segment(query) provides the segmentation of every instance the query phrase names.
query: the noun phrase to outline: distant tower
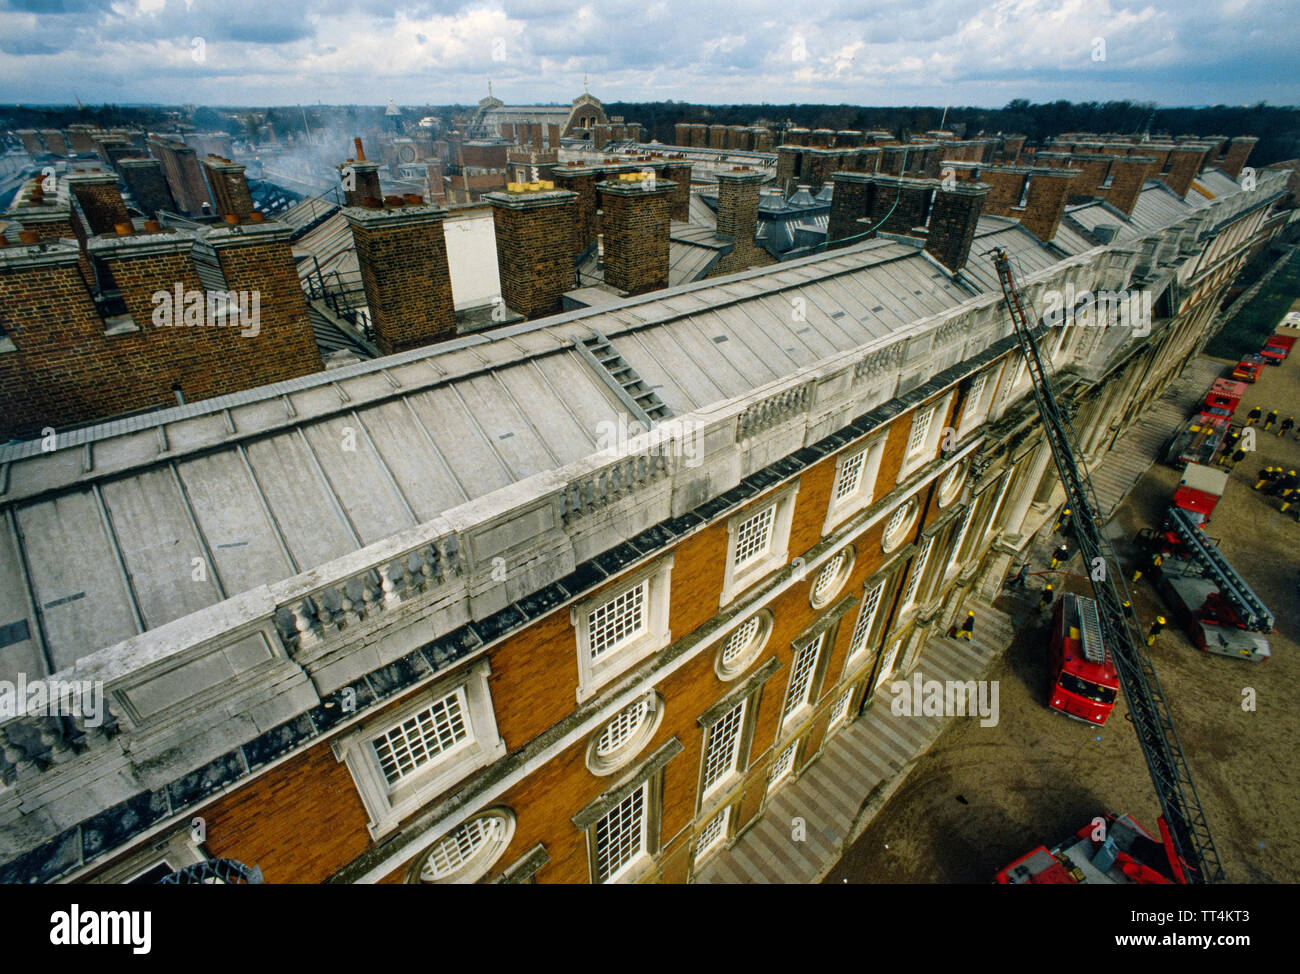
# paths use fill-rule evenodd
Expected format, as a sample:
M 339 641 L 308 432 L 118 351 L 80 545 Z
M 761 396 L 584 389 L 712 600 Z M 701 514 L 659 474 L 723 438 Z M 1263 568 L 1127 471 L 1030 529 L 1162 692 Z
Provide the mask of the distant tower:
M 390 99 L 389 105 L 386 110 L 385 114 L 391 121 L 394 133 L 401 133 L 403 129 L 400 110 L 396 105 L 394 100 Z

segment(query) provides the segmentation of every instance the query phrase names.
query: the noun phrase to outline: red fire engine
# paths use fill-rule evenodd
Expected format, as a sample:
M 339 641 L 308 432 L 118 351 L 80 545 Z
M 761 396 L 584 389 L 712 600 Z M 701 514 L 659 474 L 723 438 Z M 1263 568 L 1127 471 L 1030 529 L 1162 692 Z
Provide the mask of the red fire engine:
M 1110 814 L 1089 823 L 1051 850 L 1041 845 L 995 874 L 996 883 L 1003 884 L 1182 884 L 1187 883 L 1187 872 L 1174 847 L 1173 841 L 1163 818 L 1159 819 L 1161 835 L 1159 841 L 1129 815 L 1118 816 Z
M 1243 357 L 1231 372 L 1231 378 L 1249 383 L 1253 383 L 1258 380 L 1260 369 L 1265 363 L 1265 359 L 1261 355 L 1254 354 Z
M 1224 378 L 1217 378 L 1204 398 L 1203 406 L 1200 412 L 1231 418 L 1248 389 L 1246 383 Z
M 1051 689 L 1050 707 L 1067 715 L 1095 725 L 1103 725 L 1112 712 L 1119 688 L 1118 674 L 1102 639 L 1102 631 L 1095 600 L 1068 593 L 1057 603 L 1052 640 L 1052 672 L 1054 677 Z
M 1210 517 L 1225 490 L 1229 477 L 1227 470 L 1195 463 L 1187 463 L 1178 487 L 1173 496 L 1173 505 L 1188 512 L 1199 525 L 1203 526 L 1209 523 Z
M 1297 336 L 1284 334 L 1279 332 L 1267 339 L 1259 354 L 1271 365 L 1280 365 L 1282 361 L 1286 359 L 1297 339 Z

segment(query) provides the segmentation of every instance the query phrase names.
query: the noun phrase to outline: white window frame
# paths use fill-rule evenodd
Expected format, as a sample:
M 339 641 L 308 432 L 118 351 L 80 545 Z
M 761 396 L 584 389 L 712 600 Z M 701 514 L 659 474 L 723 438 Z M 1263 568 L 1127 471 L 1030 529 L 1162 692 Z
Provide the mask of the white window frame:
M 393 830 L 402 820 L 473 772 L 506 755 L 506 744 L 498 733 L 488 682 L 490 667 L 488 660 L 484 658 L 416 694 L 401 707 L 358 726 L 335 740 L 332 744 L 336 759 L 346 762 L 370 819 L 367 826 L 373 839 Z M 464 716 L 469 730 L 467 739 L 429 761 L 397 783 L 389 785 L 371 742 L 434 702 L 458 690 L 462 691 L 465 704 Z
M 702 751 L 700 787 L 701 797 L 701 807 L 707 807 L 709 799 L 713 796 L 724 793 L 742 777 L 747 755 L 749 734 L 754 701 L 752 695 L 743 698 L 707 727 Z M 730 756 L 721 774 L 712 782 L 707 781 L 709 759 L 714 743 L 715 733 L 721 724 L 739 709 L 739 714 L 734 723 L 734 737 L 730 745 Z
M 942 422 L 950 406 L 954 392 L 950 391 L 947 395 L 942 396 L 928 404 L 919 405 L 913 412 L 904 456 L 898 477 L 899 483 L 935 458 L 944 430 Z M 918 425 L 925 422 L 925 433 L 918 445 L 912 446 Z
M 842 590 L 853 570 L 856 560 L 856 553 L 853 545 L 847 545 L 839 549 L 814 572 L 809 591 L 810 605 L 817 610 L 829 604 Z M 818 588 L 827 572 L 834 572 L 826 580 L 824 587 L 819 594 Z
M 965 435 L 987 420 L 993 403 L 1002 367 L 1001 362 L 987 368 L 972 378 L 972 389 L 979 380 L 983 380 L 978 392 L 978 398 L 969 394 L 963 407 L 961 420 L 958 429 L 959 437 Z
M 822 530 L 823 536 L 856 513 L 869 505 L 875 498 L 877 480 L 886 441 L 885 434 L 874 435 L 864 446 L 843 451 L 838 460 L 827 513 Z M 862 459 L 857 485 L 842 497 L 838 496 L 845 472 L 858 458 Z
M 731 819 L 732 805 L 725 805 L 710 816 L 705 825 L 701 830 L 694 855 L 694 860 L 697 865 L 701 863 L 713 852 L 725 845 L 731 831 Z M 705 837 L 708 831 L 721 818 L 721 825 L 713 837 L 706 842 Z
M 577 701 L 586 702 L 611 681 L 669 644 L 671 640 L 669 613 L 669 599 L 673 556 L 670 554 L 570 608 L 570 619 L 575 630 L 578 671 Z M 617 644 L 595 660 L 590 655 L 590 617 L 594 612 L 643 584 L 648 585 L 644 608 L 646 617 L 644 629 L 635 637 Z
M 899 611 L 900 615 L 915 605 L 921 582 L 935 543 L 935 536 L 931 536 L 922 539 L 920 548 L 914 557 L 912 566 L 906 584 L 903 597 L 902 605 Z
M 511 810 L 497 806 L 471 816 L 424 849 L 412 865 L 407 878 L 409 884 L 472 884 L 484 877 L 501 858 L 513 837 L 515 830 L 515 816 Z M 423 877 L 424 866 L 444 841 L 452 837 L 456 832 L 484 819 L 489 819 L 488 834 L 466 860 L 446 875 L 427 879 Z
M 970 459 L 967 457 L 952 464 L 938 479 L 936 494 L 937 503 L 940 508 L 945 508 L 952 504 L 960 495 L 970 466 Z
M 592 879 L 596 884 L 613 884 L 632 877 L 648 866 L 653 860 L 653 849 L 654 837 L 652 833 L 657 827 L 654 805 L 659 798 L 655 780 L 656 776 L 652 775 L 630 791 L 602 817 L 594 822 L 588 829 Z M 641 795 L 641 833 L 639 847 L 622 865 L 602 879 L 599 875 L 600 861 L 598 835 L 601 823 L 605 821 L 627 801 L 637 794 Z
M 827 728 L 827 735 L 849 723 L 852 708 L 853 700 L 858 688 L 857 684 L 849 684 L 834 703 L 831 710 Z
M 884 576 L 873 584 L 869 583 L 864 587 L 862 600 L 851 637 L 845 667 L 846 673 L 868 654 L 872 633 L 874 629 L 892 576 Z
M 831 640 L 836 628 L 833 624 L 811 638 L 797 641 L 791 662 L 790 675 L 780 714 L 780 732 L 799 724 L 816 705 L 826 659 L 829 653 Z M 798 664 L 811 647 L 813 653 L 804 686 L 799 693 L 795 694 Z
M 785 565 L 788 560 L 789 541 L 798 486 L 796 482 L 734 514 L 728 521 L 728 547 L 720 605 L 726 606 L 747 588 L 775 570 Z M 766 552 L 738 568 L 735 564 L 739 527 L 768 507 L 775 509 L 770 538 Z
M 889 512 L 888 516 L 883 518 L 883 525 L 881 537 L 882 550 L 886 553 L 894 551 L 903 545 L 914 528 L 921 511 L 919 499 L 913 495 Z M 890 526 L 899 511 L 907 512 L 897 524 L 894 530 L 895 534 L 891 538 Z
M 209 857 L 201 843 L 196 842 L 190 825 L 186 823 L 171 833 L 152 841 L 148 846 L 107 870 L 83 881 L 92 884 L 105 884 L 122 885 L 129 884 L 162 864 L 172 872 L 206 861 Z
M 720 640 L 717 646 L 714 666 L 716 675 L 724 682 L 729 682 L 744 674 L 756 660 L 766 645 L 772 631 L 774 619 L 770 609 L 764 608 L 745 617 Z M 740 654 L 730 662 L 724 661 L 724 654 L 731 639 L 752 620 L 756 620 L 757 628 Z
M 774 793 L 778 787 L 793 775 L 798 765 L 799 751 L 803 738 L 796 738 L 781 746 L 769 769 L 766 791 L 768 796 Z M 788 764 L 783 760 L 788 753 L 790 756 Z M 773 772 L 778 768 L 782 768 L 778 773 Z
M 663 718 L 664 706 L 662 698 L 653 690 L 622 707 L 618 708 L 589 738 L 586 756 L 587 767 L 594 775 L 603 776 L 610 774 L 624 767 L 637 757 L 654 736 Z M 642 720 L 623 743 L 611 753 L 603 755 L 598 753 L 598 747 L 606 729 L 627 710 L 643 704 L 648 708 Z

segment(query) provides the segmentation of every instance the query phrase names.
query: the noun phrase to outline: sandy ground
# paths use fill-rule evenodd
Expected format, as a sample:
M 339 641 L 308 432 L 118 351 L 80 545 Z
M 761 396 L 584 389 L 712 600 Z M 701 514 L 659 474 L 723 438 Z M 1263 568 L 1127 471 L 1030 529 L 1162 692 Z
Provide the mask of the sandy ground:
M 1154 831 L 1159 808 L 1122 699 L 1105 727 L 1095 729 L 1047 709 L 1047 623 L 1025 602 L 1003 598 L 998 607 L 1024 615 L 1016 640 L 989 676 L 1000 681 L 1000 722 L 986 729 L 973 719 L 957 718 L 829 876 L 825 882 L 987 883 L 998 869 L 1040 843 L 1051 846 L 1101 812 L 1128 812 Z M 1278 883 L 1300 881 L 1300 617 L 1296 614 L 1300 576 L 1300 527 L 1291 511 L 1279 513 L 1279 501 L 1251 490 L 1258 469 L 1271 463 L 1300 469 L 1300 441 L 1275 437 L 1275 430 L 1257 436 L 1258 453 L 1238 467 L 1207 531 L 1276 617 L 1278 632 L 1270 637 L 1272 660 L 1252 663 L 1203 654 L 1178 629 L 1166 629 L 1151 654 L 1166 695 L 1229 882 Z M 1149 470 L 1110 524 L 1121 558 L 1136 559 L 1125 540 L 1158 521 L 1179 479 L 1175 469 L 1158 465 Z M 1280 367 L 1268 367 L 1242 403 L 1239 419 L 1255 404 L 1300 418 L 1300 349 Z M 1131 587 L 1143 630 L 1165 606 L 1146 579 Z M 1089 592 L 1087 580 L 1078 575 L 1062 579 L 1069 591 Z M 1242 709 L 1247 690 L 1254 690 L 1254 710 Z M 1040 586 L 1051 574 L 1030 579 Z

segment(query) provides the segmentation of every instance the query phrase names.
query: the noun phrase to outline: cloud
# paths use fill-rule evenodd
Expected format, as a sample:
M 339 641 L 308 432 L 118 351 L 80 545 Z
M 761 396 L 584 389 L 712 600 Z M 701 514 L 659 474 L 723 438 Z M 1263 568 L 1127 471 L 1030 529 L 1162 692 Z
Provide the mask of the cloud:
M 1300 28 L 1285 6 L 1260 0 L 1228 0 L 1192 6 L 1180 0 L 923 0 L 904 6 L 836 0 L 800 5 L 768 0 L 744 3 L 673 0 L 470 0 L 459 2 L 315 0 L 286 5 L 259 0 L 0 0 L 0 85 L 11 98 L 170 101 L 182 90 L 186 100 L 212 104 L 278 104 L 314 101 L 431 103 L 472 102 L 485 94 L 488 78 L 501 98 L 517 102 L 568 102 L 589 75 L 591 91 L 606 100 L 672 99 L 701 102 L 847 102 L 863 104 L 1001 104 L 1012 98 L 1096 100 L 1137 97 L 1174 105 L 1208 101 L 1300 103 L 1300 78 L 1291 66 Z M 192 58 L 193 38 L 204 38 L 205 58 Z M 1098 38 L 1104 41 L 1105 60 L 1095 59 Z

